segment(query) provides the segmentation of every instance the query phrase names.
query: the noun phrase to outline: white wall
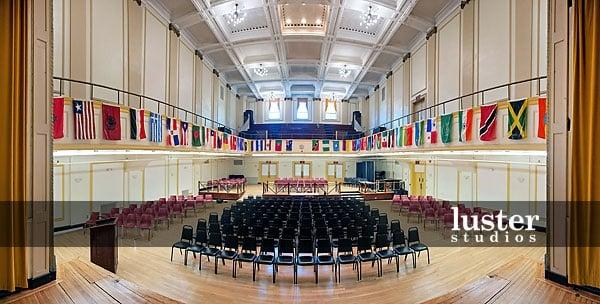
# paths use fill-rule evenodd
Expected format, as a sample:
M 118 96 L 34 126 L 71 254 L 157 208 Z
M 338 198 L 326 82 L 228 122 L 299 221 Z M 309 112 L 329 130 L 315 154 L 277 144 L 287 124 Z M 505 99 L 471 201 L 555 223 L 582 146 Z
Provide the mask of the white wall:
M 516 1 L 478 0 L 468 2 L 463 10 L 458 7 L 444 18 L 436 22 L 437 31 L 429 40 L 425 40 L 424 33 L 412 41 L 409 49 L 411 56 L 404 62 L 399 61 L 393 68 L 391 98 L 392 103 L 393 119 L 417 110 L 425 105 L 411 103 L 417 95 L 427 94 L 427 105 L 444 102 L 449 99 L 505 83 L 547 75 L 547 5 L 546 0 Z M 520 98 L 538 95 L 538 82 L 512 86 L 509 94 L 506 88 L 484 93 L 486 103 L 508 98 Z M 371 103 L 377 93 L 372 91 L 369 101 L 369 127 L 373 127 L 388 121 L 385 115 L 379 115 L 381 110 Z M 439 108 L 436 115 L 452 112 L 460 109 L 460 103 L 456 101 Z M 476 106 L 481 103 L 481 95 L 472 101 L 468 97 L 463 100 L 462 108 Z M 539 91 L 546 93 L 546 82 L 541 80 Z M 379 85 L 384 86 L 389 82 L 383 78 Z
M 213 92 L 216 85 L 225 86 L 224 82 L 212 73 L 213 67 L 209 62 L 200 60 L 194 53 L 194 46 L 184 36 L 178 37 L 168 29 L 169 21 L 144 2 L 140 7 L 134 1 L 118 0 L 90 0 L 86 1 L 64 0 L 52 0 L 55 12 L 53 21 L 55 42 L 53 58 L 54 76 L 58 76 L 96 83 L 148 96 L 201 115 L 232 127 L 236 127 L 237 121 L 234 115 L 231 120 L 227 114 L 229 110 L 228 99 L 236 93 L 226 89 L 224 103 L 217 103 Z M 93 98 L 101 100 L 115 102 L 136 107 L 141 107 L 155 112 L 159 110 L 158 105 L 152 101 L 144 101 L 140 104 L 139 98 L 119 96 L 113 91 L 96 87 L 93 91 Z M 90 99 L 91 87 L 63 82 L 63 95 L 78 98 Z M 183 114 L 168 110 L 168 115 L 175 115 L 190 122 L 196 122 L 189 114 L 187 120 Z M 54 81 L 55 90 L 59 89 L 59 81 Z M 166 113 L 167 109 L 163 106 L 160 113 Z
M 55 227 L 74 225 L 84 222 L 89 215 L 89 211 L 99 211 L 102 205 L 115 203 L 119 206 L 125 206 L 132 202 L 137 202 L 156 199 L 172 194 L 179 194 L 187 190 L 191 193 L 197 192 L 198 181 L 203 181 L 226 177 L 232 172 L 233 159 L 179 158 L 171 156 L 145 155 L 132 156 L 125 159 L 121 156 L 87 156 L 55 157 L 54 173 Z

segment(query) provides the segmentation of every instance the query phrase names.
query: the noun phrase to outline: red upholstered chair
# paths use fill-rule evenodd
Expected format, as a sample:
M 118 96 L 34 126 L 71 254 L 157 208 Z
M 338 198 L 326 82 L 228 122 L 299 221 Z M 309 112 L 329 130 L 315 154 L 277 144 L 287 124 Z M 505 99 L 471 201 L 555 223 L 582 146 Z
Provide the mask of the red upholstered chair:
M 158 225 L 161 223 L 166 221 L 167 225 L 167 229 L 171 228 L 170 227 L 170 221 L 168 209 L 165 207 L 160 207 L 158 210 L 157 214 L 156 212 L 156 224 Z
M 125 208 L 122 210 L 122 214 L 126 216 L 131 213 L 132 213 L 131 209 L 127 208 Z
M 122 232 L 124 224 L 124 220 L 125 216 L 122 214 L 118 214 L 116 220 L 117 232 L 119 235 L 119 228 Z
M 213 202 L 213 198 L 212 194 L 206 194 L 204 198 L 204 203 L 207 204 L 211 203 Z
M 394 211 L 399 211 L 401 207 L 401 202 L 402 200 L 400 196 L 395 194 L 392 199 L 391 209 Z
M 412 202 L 409 206 L 407 217 L 407 222 L 411 222 L 410 221 L 411 216 L 416 216 L 419 223 L 420 222 L 421 212 L 421 211 L 419 203 Z
M 442 233 L 445 239 L 446 236 L 446 231 L 448 230 L 452 230 L 453 226 L 453 214 L 451 213 L 447 213 L 443 215 L 443 231 Z
M 138 228 L 138 222 L 136 214 L 132 213 L 129 213 L 125 219 L 125 222 L 123 226 L 124 230 L 124 235 L 126 235 L 127 231 L 134 228 Z
M 137 209 L 137 204 L 133 203 L 132 202 L 129 206 L 129 207 L 132 211 L 136 209 Z
M 425 229 L 426 227 L 427 222 L 435 223 L 435 227 L 437 231 L 438 225 L 438 219 L 433 208 L 426 208 L 424 212 L 424 222 L 423 224 Z
M 144 230 L 148 230 L 148 239 L 149 241 L 152 233 L 153 221 L 153 216 L 150 214 L 143 214 L 141 218 L 140 222 L 138 226 L 140 230 L 140 232 Z
M 204 199 L 202 195 L 199 195 L 195 197 L 195 202 L 196 208 L 200 208 L 204 206 L 205 206 L 204 201 Z
M 482 208 L 480 207 L 474 207 L 473 209 L 473 213 L 477 214 L 481 214 L 482 212 Z
M 111 208 L 110 215 L 111 218 L 117 218 L 120 212 L 120 209 L 118 208 Z
M 194 212 L 194 215 L 196 215 L 196 204 L 195 200 L 186 200 L 184 203 L 184 216 L 187 216 L 187 212 L 191 210 L 192 211 Z
M 183 208 L 181 204 L 179 203 L 175 203 L 172 207 L 171 212 L 170 214 L 172 218 L 175 218 L 179 216 L 181 217 L 181 222 L 183 222 L 184 213 L 183 212 Z
M 400 211 L 402 214 L 402 212 L 406 213 L 410 210 L 409 209 L 411 202 L 409 199 L 404 199 L 406 200 L 402 200 L 401 205 Z
M 446 200 L 445 199 L 442 203 L 442 207 L 449 209 L 451 206 L 450 207 L 450 202 Z
M 167 199 L 165 197 L 161 197 L 160 199 L 159 197 L 159 203 L 166 203 Z
M 177 198 L 176 198 L 178 202 L 183 202 L 185 199 L 184 195 L 177 195 Z
M 84 229 L 83 231 L 85 235 L 85 230 L 90 227 L 96 225 L 96 223 L 100 216 L 99 212 L 91 212 L 90 215 L 89 219 L 84 223 L 83 228 Z

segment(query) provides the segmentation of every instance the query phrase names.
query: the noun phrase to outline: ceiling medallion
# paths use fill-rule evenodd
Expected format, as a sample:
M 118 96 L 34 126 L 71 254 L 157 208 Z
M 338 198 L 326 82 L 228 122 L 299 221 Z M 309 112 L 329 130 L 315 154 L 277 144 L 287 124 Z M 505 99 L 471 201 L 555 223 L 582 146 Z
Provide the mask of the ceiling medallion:
M 246 14 L 246 13 L 239 10 L 239 4 L 236 3 L 234 12 L 229 13 L 225 15 L 225 16 L 227 23 L 235 27 L 245 20 Z
M 367 29 L 374 25 L 378 22 L 379 16 L 375 14 L 374 13 L 375 10 L 372 5 L 369 5 L 368 10 L 361 16 L 362 22 L 361 20 L 360 26 L 367 28 Z
M 344 66 L 339 69 L 339 76 L 342 78 L 346 78 L 351 74 L 351 70 L 347 68 L 347 66 L 345 63 Z
M 265 76 L 268 72 L 268 69 L 261 64 L 259 66 L 254 68 L 254 72 L 257 76 L 261 77 Z

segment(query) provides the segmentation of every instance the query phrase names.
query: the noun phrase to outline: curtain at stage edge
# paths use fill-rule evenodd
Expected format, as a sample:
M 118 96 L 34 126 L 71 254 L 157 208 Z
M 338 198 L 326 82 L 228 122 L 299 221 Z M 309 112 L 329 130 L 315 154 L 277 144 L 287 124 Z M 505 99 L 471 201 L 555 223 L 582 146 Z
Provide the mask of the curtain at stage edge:
M 569 283 L 600 288 L 600 226 L 597 221 L 600 217 L 600 189 L 597 185 L 600 178 L 600 163 L 596 160 L 600 152 L 600 125 L 598 121 L 600 115 L 600 1 L 590 1 L 576 0 L 574 4 L 573 80 L 574 86 L 573 92 L 572 168 L 569 229 L 570 227 L 568 277 Z
M 0 232 L 0 281 L 0 290 L 13 291 L 17 288 L 27 288 L 27 278 L 26 251 L 24 245 L 26 225 L 25 187 L 26 160 L 25 156 L 26 138 L 27 54 L 27 1 L 0 1 L 0 109 L 0 168 L 4 169 L 0 177 Z

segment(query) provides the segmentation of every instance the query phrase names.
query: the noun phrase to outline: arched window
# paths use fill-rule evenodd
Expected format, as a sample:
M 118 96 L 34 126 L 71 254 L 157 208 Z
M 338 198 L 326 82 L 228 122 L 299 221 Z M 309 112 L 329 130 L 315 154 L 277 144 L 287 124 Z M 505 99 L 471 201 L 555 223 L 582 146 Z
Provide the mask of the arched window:
M 271 120 L 281 120 L 281 116 L 280 101 L 279 99 L 274 99 L 269 101 L 268 115 L 268 119 Z
M 324 118 L 326 120 L 337 120 L 338 118 L 337 106 L 335 100 L 327 98 L 325 101 L 325 105 Z
M 296 120 L 308 120 L 310 119 L 308 105 L 308 99 L 306 98 L 299 98 L 297 102 L 296 116 Z

